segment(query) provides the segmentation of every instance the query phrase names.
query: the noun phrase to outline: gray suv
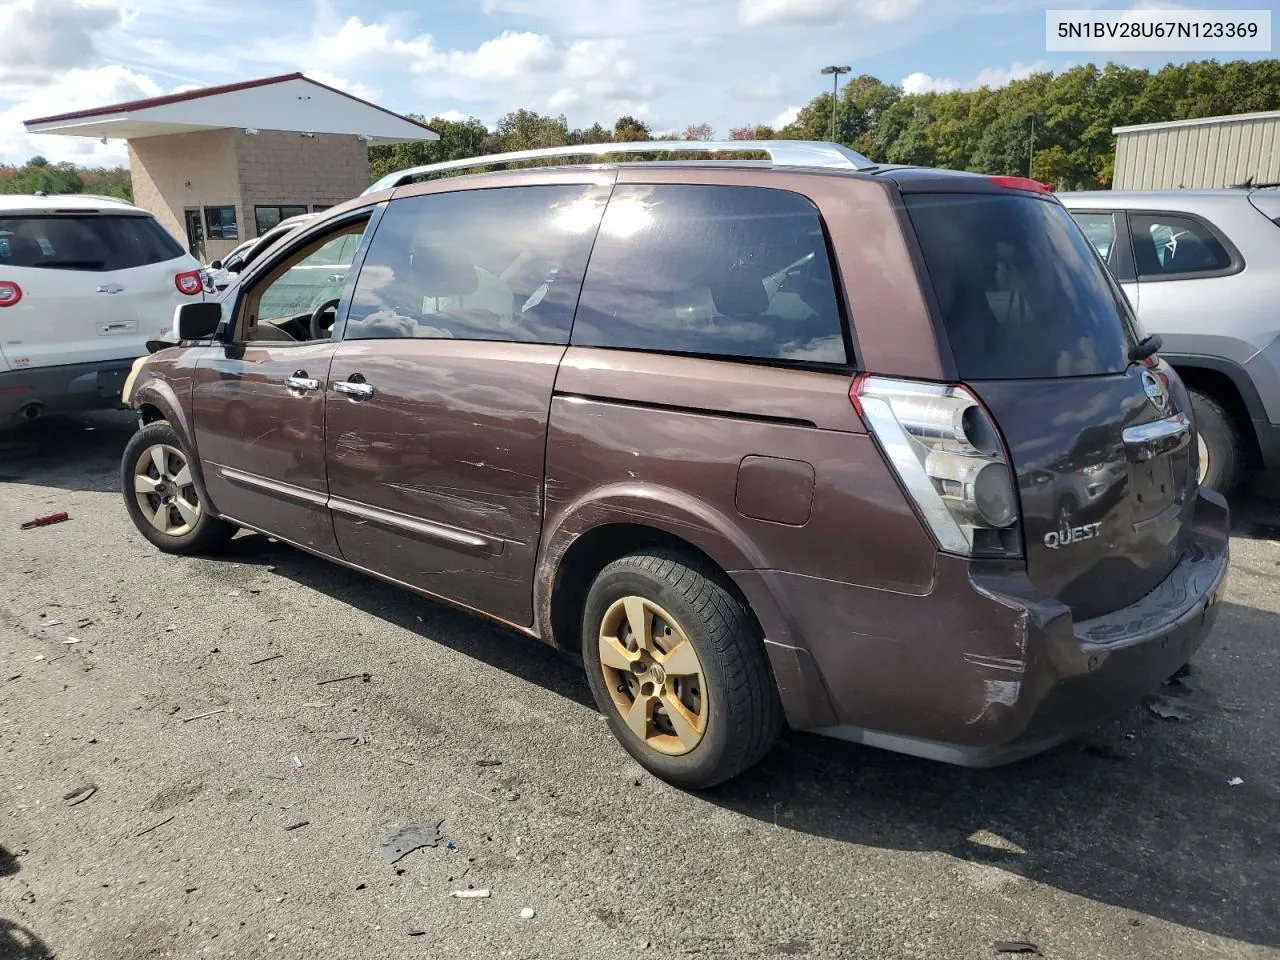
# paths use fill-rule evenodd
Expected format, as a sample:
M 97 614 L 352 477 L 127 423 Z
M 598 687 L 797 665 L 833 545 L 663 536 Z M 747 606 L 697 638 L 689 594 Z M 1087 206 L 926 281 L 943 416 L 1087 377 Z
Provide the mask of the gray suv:
M 1200 481 L 1229 495 L 1250 463 L 1280 471 L 1280 230 L 1280 189 L 1245 186 L 1214 190 L 1064 193 L 1059 196 L 1121 283 L 1147 332 L 1161 336 L 1161 357 L 1171 364 L 1189 388 L 1199 431 Z

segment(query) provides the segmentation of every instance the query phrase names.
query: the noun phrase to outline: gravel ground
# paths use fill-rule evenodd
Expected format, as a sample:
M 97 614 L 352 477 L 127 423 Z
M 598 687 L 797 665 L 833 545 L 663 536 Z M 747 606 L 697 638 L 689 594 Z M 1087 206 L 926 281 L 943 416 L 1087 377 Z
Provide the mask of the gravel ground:
M 134 424 L 126 415 L 106 414 L 0 437 L 0 958 L 295 957 L 639 958 L 644 957 L 992 958 L 996 941 L 1030 941 L 1051 959 L 1280 956 L 1280 714 L 1278 707 L 1280 511 L 1255 498 L 1238 506 L 1232 577 L 1219 623 L 1184 685 L 1165 687 L 1157 706 L 1187 719 L 1162 719 L 1141 706 L 1079 743 L 999 771 L 966 771 L 803 735 L 789 735 L 758 770 L 703 796 L 677 791 L 645 774 L 616 746 L 592 705 L 580 668 L 536 642 L 250 534 L 217 559 L 167 558 L 134 533 L 117 494 L 117 458 Z M 389 866 L 378 848 L 394 827 L 440 822 L 441 841 Z M 21 520 L 65 509 L 71 522 L 19 533 Z M 449 891 L 488 888 L 490 899 L 452 899 Z

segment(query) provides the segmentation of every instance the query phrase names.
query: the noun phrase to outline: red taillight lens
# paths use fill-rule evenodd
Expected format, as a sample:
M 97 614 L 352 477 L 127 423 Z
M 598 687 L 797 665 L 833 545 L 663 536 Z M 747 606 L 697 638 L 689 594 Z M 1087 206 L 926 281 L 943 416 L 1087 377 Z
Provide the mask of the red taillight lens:
M 181 273 L 175 276 L 175 285 L 179 292 L 185 295 L 195 295 L 203 292 L 203 282 L 200 270 L 198 270 Z
M 1043 194 L 1051 194 L 1054 189 L 1049 185 L 1029 178 L 1010 176 L 991 176 L 987 178 L 997 185 L 1009 189 L 1019 190 Z
M 7 281 L 0 281 L 0 307 L 6 307 L 16 305 L 22 298 L 22 289 L 15 283 Z

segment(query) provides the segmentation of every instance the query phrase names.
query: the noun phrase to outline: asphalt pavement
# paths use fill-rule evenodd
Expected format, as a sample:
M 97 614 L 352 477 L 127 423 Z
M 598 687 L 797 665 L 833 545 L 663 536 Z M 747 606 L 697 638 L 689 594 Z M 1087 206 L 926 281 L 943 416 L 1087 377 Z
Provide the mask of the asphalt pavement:
M 1254 494 L 1237 503 L 1231 579 L 1217 627 L 1185 678 L 1084 739 L 1037 758 L 993 771 L 970 771 L 793 733 L 755 771 L 707 794 L 684 793 L 646 775 L 614 742 L 592 703 L 580 665 L 525 637 L 254 535 L 242 534 L 216 559 L 165 557 L 133 530 L 118 493 L 118 460 L 134 421 L 114 413 L 34 424 L 34 429 L 0 437 L 0 958 L 548 958 L 990 958 L 1023 942 L 1050 958 L 1280 957 L 1280 509 Z M 395 857 L 395 830 L 435 843 Z M 19 523 L 58 510 L 68 522 L 21 532 Z

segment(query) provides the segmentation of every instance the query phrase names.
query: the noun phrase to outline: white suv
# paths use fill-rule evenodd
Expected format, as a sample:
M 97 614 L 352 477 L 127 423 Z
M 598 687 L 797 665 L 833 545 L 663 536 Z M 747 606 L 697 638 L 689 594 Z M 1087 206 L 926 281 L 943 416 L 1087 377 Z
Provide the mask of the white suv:
M 133 360 L 145 354 L 148 337 L 169 322 L 176 305 L 204 298 L 204 278 L 200 264 L 144 210 L 117 199 L 79 195 L 45 196 L 0 195 L 0 427 L 47 413 L 116 405 Z

